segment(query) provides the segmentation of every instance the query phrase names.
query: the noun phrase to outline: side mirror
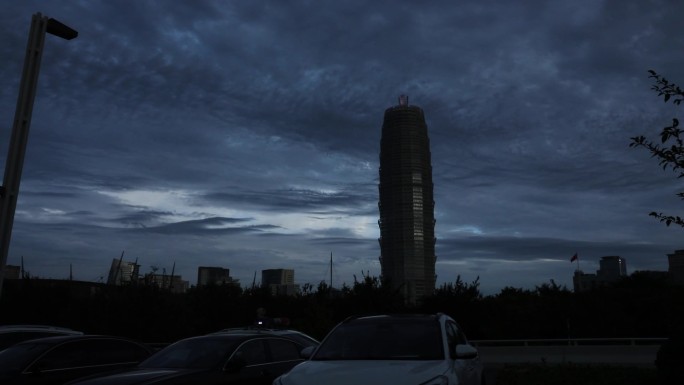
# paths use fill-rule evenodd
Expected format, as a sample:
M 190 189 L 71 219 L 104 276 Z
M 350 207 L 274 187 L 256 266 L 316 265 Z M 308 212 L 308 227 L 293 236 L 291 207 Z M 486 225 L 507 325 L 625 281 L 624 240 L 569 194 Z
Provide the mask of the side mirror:
M 455 359 L 472 359 L 477 357 L 478 353 L 477 349 L 472 346 L 468 344 L 460 344 L 455 346 Z
M 316 346 L 310 346 L 301 350 L 300 355 L 301 358 L 308 359 L 311 357 L 316 348 Z
M 238 351 L 234 353 L 232 357 L 229 359 L 225 366 L 224 371 L 231 373 L 235 373 L 239 371 L 246 366 L 246 361 L 243 352 Z

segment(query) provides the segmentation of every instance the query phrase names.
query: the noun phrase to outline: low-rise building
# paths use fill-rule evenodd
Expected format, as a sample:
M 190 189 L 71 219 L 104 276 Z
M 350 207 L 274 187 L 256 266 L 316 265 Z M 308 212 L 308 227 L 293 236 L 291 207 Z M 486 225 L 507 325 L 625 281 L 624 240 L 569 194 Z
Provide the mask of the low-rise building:
M 300 291 L 300 286 L 294 283 L 294 269 L 267 269 L 262 271 L 262 279 L 261 283 L 262 287 L 268 287 L 273 295 L 297 295 Z
M 199 266 L 198 269 L 198 275 L 197 286 L 199 287 L 211 285 L 239 285 L 239 280 L 236 280 L 230 277 L 230 270 L 225 268 L 217 267 L 213 267 Z

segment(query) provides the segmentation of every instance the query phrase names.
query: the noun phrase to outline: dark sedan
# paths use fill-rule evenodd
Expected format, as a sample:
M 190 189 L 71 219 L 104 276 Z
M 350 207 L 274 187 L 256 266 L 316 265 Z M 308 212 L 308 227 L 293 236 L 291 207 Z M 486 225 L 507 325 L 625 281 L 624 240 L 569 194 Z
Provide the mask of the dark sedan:
M 270 385 L 275 378 L 288 371 L 303 360 L 299 354 L 305 346 L 289 338 L 255 332 L 251 333 L 244 332 L 207 335 L 185 339 L 168 346 L 140 364 L 137 368 L 106 376 L 100 376 L 75 382 L 71 385 L 132 385 L 153 384 L 158 385 L 181 384 L 249 384 Z
M 152 350 L 146 346 L 137 342 L 123 338 L 107 336 L 80 335 L 52 337 L 36 339 L 19 343 L 0 352 L 0 385 L 60 385 L 75 379 L 99 373 L 109 372 L 131 367 L 136 365 L 151 355 Z

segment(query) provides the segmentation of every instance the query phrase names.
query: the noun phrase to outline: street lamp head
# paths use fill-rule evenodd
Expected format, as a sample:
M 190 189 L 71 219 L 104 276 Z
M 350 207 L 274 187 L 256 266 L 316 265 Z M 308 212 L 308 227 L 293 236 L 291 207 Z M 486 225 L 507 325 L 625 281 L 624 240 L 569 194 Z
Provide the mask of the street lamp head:
M 46 32 L 51 34 L 62 38 L 68 40 L 72 40 L 78 36 L 78 32 L 53 18 L 49 18 L 47 22 L 47 27 Z

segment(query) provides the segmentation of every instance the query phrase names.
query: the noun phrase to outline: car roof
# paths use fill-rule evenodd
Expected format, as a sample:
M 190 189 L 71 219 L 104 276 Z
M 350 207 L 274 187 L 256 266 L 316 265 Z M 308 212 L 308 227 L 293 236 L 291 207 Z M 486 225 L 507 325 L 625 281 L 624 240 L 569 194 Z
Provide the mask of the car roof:
M 242 333 L 215 333 L 204 335 L 189 337 L 175 342 L 192 340 L 211 339 L 221 339 L 235 341 L 245 341 L 251 339 L 262 337 L 271 336 L 280 337 L 270 334 L 259 333 L 251 332 L 246 332 Z
M 418 313 L 414 314 L 410 313 L 407 314 L 401 313 L 399 314 L 388 314 L 366 315 L 353 316 L 349 317 L 342 322 L 345 323 L 356 321 L 371 321 L 369 322 L 377 321 L 394 320 L 401 319 L 408 320 L 412 319 L 417 320 L 426 320 L 424 319 L 438 320 L 444 316 L 442 313 L 432 314 L 422 314 Z
M 290 334 L 294 333 L 299 334 L 305 334 L 296 330 L 288 329 L 259 328 L 253 327 L 243 327 L 239 328 L 227 328 L 210 334 L 242 334 L 246 333 L 263 334 L 270 334 L 275 335 Z
M 58 344 L 64 342 L 75 340 L 81 340 L 104 339 L 112 339 L 123 340 L 139 344 L 145 347 L 145 344 L 139 342 L 128 338 L 124 337 L 105 335 L 91 335 L 81 334 L 79 335 L 66 335 L 46 337 L 35 339 L 33 339 L 17 343 L 16 345 L 25 344 L 37 343 L 44 344 Z
M 208 334 L 205 336 L 228 336 L 239 337 L 272 336 L 287 337 L 288 334 L 295 334 L 293 333 L 302 334 L 295 331 L 287 330 L 289 331 L 263 330 L 253 330 L 243 329 L 225 330 L 225 329 L 220 331 Z
M 315 338 L 312 337 L 307 334 L 297 330 L 291 329 L 269 328 L 246 326 L 248 327 L 227 328 L 209 334 L 240 334 L 251 333 L 272 335 L 279 336 L 285 336 L 298 335 L 313 341 L 318 342 Z
M 81 335 L 84 333 L 82 332 L 73 330 L 68 328 L 55 326 L 45 325 L 28 325 L 19 324 L 15 325 L 0 325 L 0 333 L 25 332 L 52 332 L 68 334 Z

